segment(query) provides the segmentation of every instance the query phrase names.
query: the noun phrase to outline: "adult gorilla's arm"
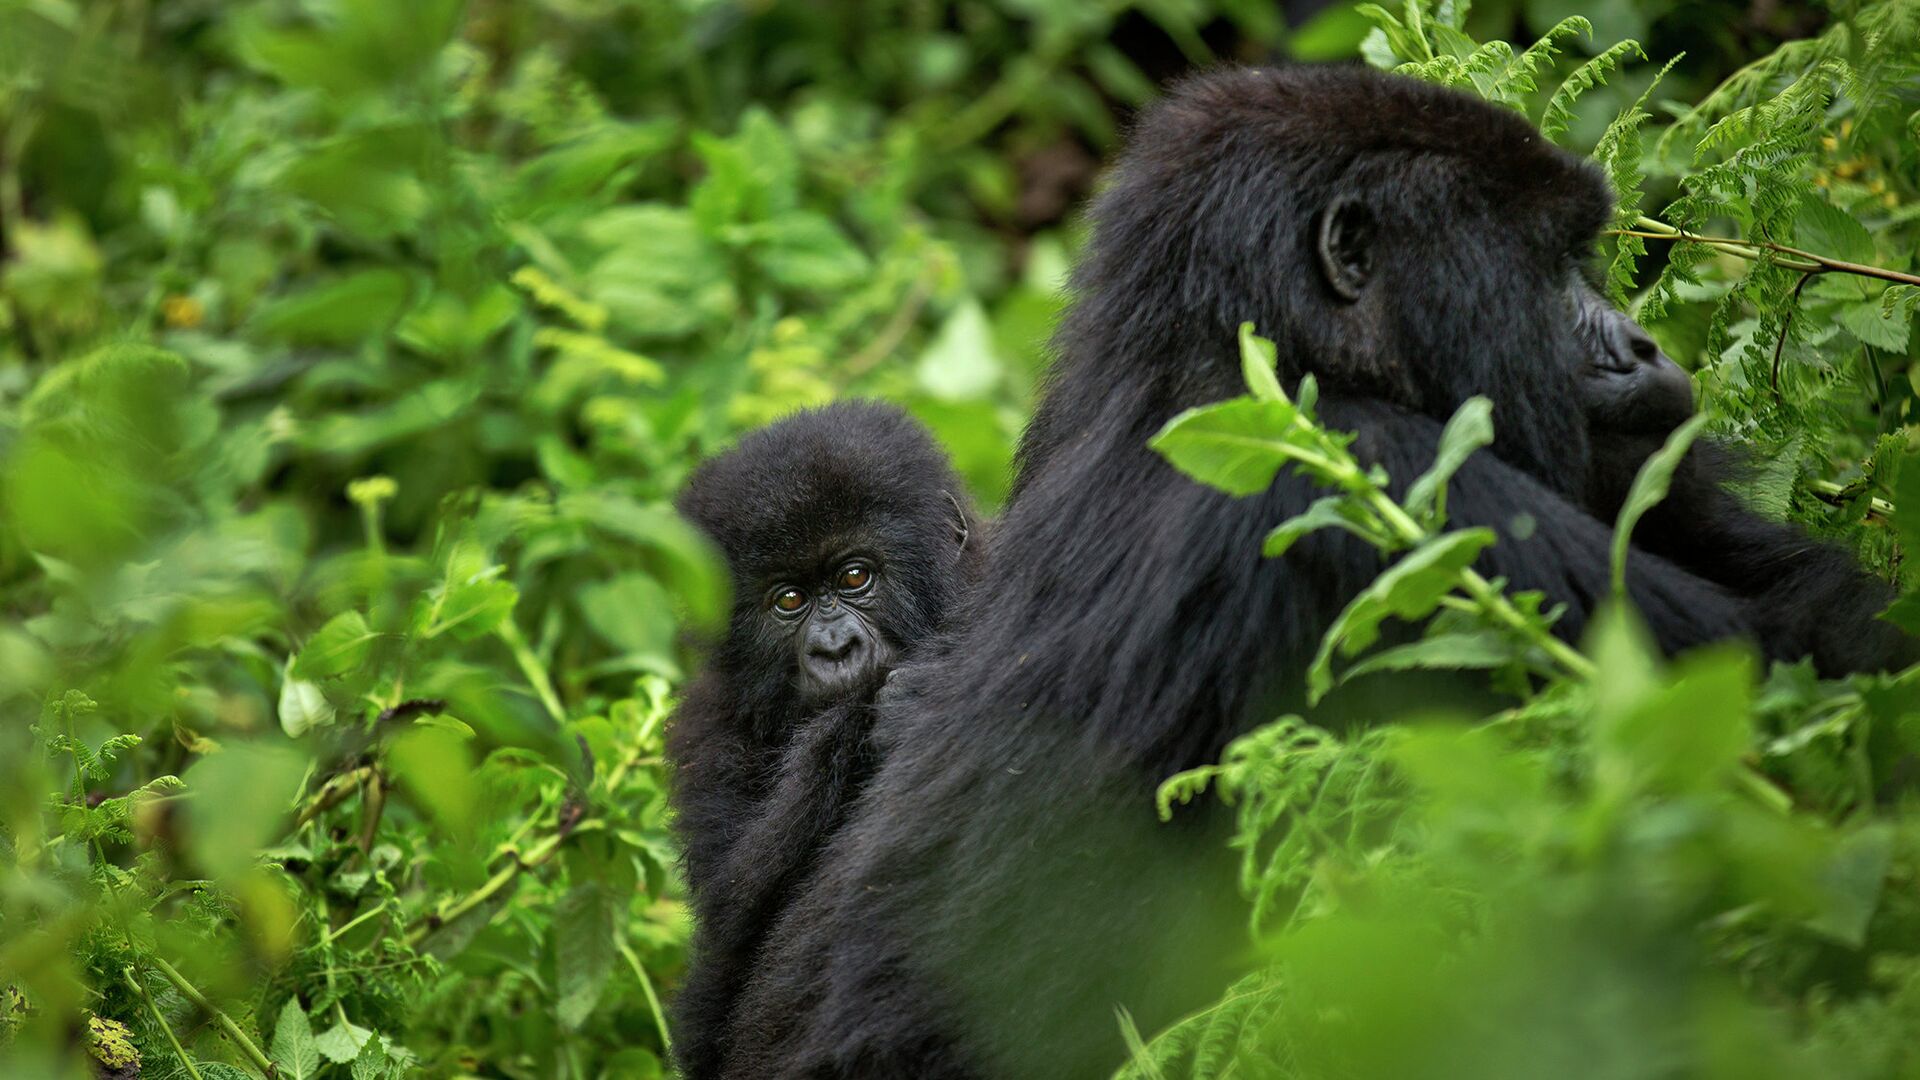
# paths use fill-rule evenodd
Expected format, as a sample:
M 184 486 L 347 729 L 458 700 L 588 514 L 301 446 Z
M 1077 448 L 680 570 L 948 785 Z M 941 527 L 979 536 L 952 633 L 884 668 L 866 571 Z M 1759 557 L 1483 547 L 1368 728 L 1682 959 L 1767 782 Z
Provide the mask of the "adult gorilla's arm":
M 839 827 L 859 789 L 871 775 L 875 760 L 870 739 L 872 708 L 863 702 L 834 705 L 799 728 L 784 756 L 777 780 L 750 820 L 738 827 L 706 885 L 703 917 L 694 946 L 700 962 L 692 967 L 679 993 L 679 1015 L 702 1017 L 726 1014 L 747 980 L 768 930 L 786 900 L 814 865 L 826 838 Z M 725 1027 L 708 1024 L 682 1033 L 674 1049 L 685 1076 L 718 1076 L 724 1054 Z
M 1449 528 L 1484 526 L 1494 529 L 1500 540 L 1482 552 L 1476 567 L 1487 576 L 1504 577 L 1514 591 L 1538 590 L 1567 609 L 1553 630 L 1576 644 L 1595 608 L 1610 595 L 1612 528 L 1528 474 L 1484 450 L 1471 456 L 1448 484 Z M 1728 590 L 1655 554 L 1636 549 L 1629 553 L 1627 591 L 1662 650 L 1671 653 L 1714 640 L 1746 634 L 1762 637 L 1761 646 L 1770 655 L 1783 654 L 1787 643 L 1764 640 L 1766 629 L 1756 625 L 1746 604 Z M 1442 426 L 1431 418 L 1379 401 L 1322 399 L 1319 420 L 1330 429 L 1355 431 L 1354 452 L 1364 461 L 1385 466 L 1397 496 L 1434 462 Z M 1531 530 L 1515 529 L 1522 514 L 1531 517 Z
M 1762 518 L 1726 487 L 1744 468 L 1736 450 L 1716 442 L 1697 442 L 1673 474 L 1668 497 L 1642 517 L 1632 540 L 1636 549 L 1653 552 L 1747 600 L 1752 622 L 1770 657 L 1789 660 L 1810 656 L 1821 673 L 1831 678 L 1854 671 L 1895 669 L 1917 660 L 1916 641 L 1876 616 L 1894 600 L 1894 589 L 1862 569 L 1857 560 L 1840 546 L 1811 537 L 1801 527 Z M 1611 517 L 1623 502 L 1635 472 L 1659 443 L 1656 437 L 1605 434 L 1595 439 L 1588 503 L 1599 514 Z

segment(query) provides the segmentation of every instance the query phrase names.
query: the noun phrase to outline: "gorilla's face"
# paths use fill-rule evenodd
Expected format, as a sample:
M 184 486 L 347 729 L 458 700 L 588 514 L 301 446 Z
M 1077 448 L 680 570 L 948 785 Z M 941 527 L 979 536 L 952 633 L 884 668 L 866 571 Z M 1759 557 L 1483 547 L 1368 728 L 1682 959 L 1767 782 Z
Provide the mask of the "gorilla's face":
M 877 560 L 860 551 L 850 549 L 820 560 L 810 572 L 783 577 L 766 591 L 765 611 L 771 635 L 784 641 L 791 657 L 798 690 L 812 704 L 855 695 L 882 679 L 893 662 L 893 651 L 883 632 L 886 590 Z
M 1693 414 L 1692 383 L 1686 372 L 1664 354 L 1646 331 L 1617 309 L 1578 273 L 1573 273 L 1569 285 L 1574 313 L 1574 333 L 1583 357 L 1579 391 L 1592 432 L 1664 436 Z

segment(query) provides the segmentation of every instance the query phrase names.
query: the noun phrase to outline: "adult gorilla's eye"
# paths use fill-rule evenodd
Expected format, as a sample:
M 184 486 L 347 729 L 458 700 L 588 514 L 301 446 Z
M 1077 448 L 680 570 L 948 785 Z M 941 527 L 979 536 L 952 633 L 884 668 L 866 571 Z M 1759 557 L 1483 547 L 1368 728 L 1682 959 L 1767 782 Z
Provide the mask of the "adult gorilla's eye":
M 856 562 L 849 564 L 841 570 L 837 587 L 846 592 L 859 592 L 864 590 L 872 583 L 872 572 L 866 564 Z
M 804 593 L 797 589 L 789 587 L 781 590 L 775 594 L 772 603 L 776 610 L 785 614 L 795 613 L 805 606 L 806 600 Z

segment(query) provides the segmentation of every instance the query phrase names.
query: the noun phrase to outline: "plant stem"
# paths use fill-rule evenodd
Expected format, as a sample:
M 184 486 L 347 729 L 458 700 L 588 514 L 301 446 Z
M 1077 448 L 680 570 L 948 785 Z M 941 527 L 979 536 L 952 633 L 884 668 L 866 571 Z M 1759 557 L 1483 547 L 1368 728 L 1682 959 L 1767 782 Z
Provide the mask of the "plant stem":
M 172 1050 L 188 1075 L 194 1080 L 205 1080 L 196 1064 L 184 1049 L 177 1036 L 151 996 L 139 979 L 131 966 L 125 966 L 123 970 L 124 977 L 151 1014 L 155 1022 L 164 1033 Z
M 671 1052 L 671 1036 L 664 1012 L 654 986 L 629 942 L 623 939 L 619 942 L 618 947 L 622 955 L 628 962 L 641 986 L 646 997 L 662 1041 L 663 1050 Z
M 226 1035 L 236 1043 L 253 1063 L 270 1077 L 278 1077 L 277 1066 L 226 1013 L 217 1007 L 163 958 L 153 954 L 149 959 L 160 973 L 185 997 L 211 1016 Z
M 1613 234 L 1639 236 L 1645 238 L 1689 241 L 1728 249 L 1765 250 L 1789 256 L 1790 260 L 1778 260 L 1778 265 L 1804 272 L 1839 272 L 1899 283 L 1920 286 L 1919 275 L 1832 258 L 1770 241 L 1706 236 L 1689 232 L 1653 218 L 1643 216 L 1636 219 L 1639 230 L 1610 230 Z
M 443 911 L 434 914 L 432 920 L 415 927 L 408 935 L 408 943 L 416 947 L 438 928 L 450 924 L 484 904 L 515 880 L 519 874 L 547 862 L 570 835 L 583 829 L 598 827 L 598 822 L 583 822 L 572 829 L 557 832 L 541 841 L 524 855 L 511 851 L 511 860 L 479 887 Z
M 510 615 L 500 621 L 497 635 L 507 644 L 523 674 L 556 724 L 565 725 L 566 713 L 544 668 Z

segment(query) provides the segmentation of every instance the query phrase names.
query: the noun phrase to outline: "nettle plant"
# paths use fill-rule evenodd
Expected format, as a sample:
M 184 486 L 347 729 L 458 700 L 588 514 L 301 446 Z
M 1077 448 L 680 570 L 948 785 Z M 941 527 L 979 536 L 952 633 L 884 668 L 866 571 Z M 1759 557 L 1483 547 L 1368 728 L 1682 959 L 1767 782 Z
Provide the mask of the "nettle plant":
M 1287 394 L 1275 379 L 1272 347 L 1246 326 L 1240 339 L 1248 396 L 1183 413 L 1152 446 L 1194 479 L 1239 496 L 1260 491 L 1289 468 L 1329 490 L 1306 514 L 1274 525 L 1263 551 L 1274 558 L 1313 529 L 1343 528 L 1381 551 L 1383 573 L 1336 618 L 1307 674 L 1310 702 L 1342 682 L 1408 669 L 1478 669 L 1517 703 L 1493 716 L 1335 732 L 1286 715 L 1233 742 L 1219 763 L 1173 777 L 1160 791 L 1161 812 L 1209 792 L 1232 804 L 1259 967 L 1212 1005 L 1147 1041 L 1123 1013 L 1132 1077 L 1558 1075 L 1905 1076 L 1920 1065 L 1920 814 L 1893 778 L 1920 752 L 1920 670 L 1821 682 L 1806 662 L 1760 671 L 1749 651 L 1729 644 L 1662 663 L 1623 604 L 1606 610 L 1578 650 L 1551 636 L 1554 611 L 1472 569 L 1491 531 L 1447 528 L 1446 483 L 1464 459 L 1493 439 L 1487 402 L 1470 399 L 1449 422 L 1434 464 L 1395 500 L 1384 472 L 1351 456 L 1351 437 L 1318 424 L 1311 378 Z M 1655 120 L 1661 68 L 1646 78 L 1626 65 L 1645 56 L 1633 41 L 1602 49 L 1548 92 L 1539 84 L 1555 53 L 1591 28 L 1573 16 L 1526 50 L 1465 36 L 1466 5 L 1409 3 L 1398 14 L 1370 5 L 1369 61 L 1528 112 L 1551 138 L 1566 139 L 1581 95 L 1612 80 L 1645 84 L 1592 145 L 1620 200 L 1604 273 L 1610 289 L 1697 378 L 1705 408 L 1643 466 L 1615 523 L 1616 594 L 1635 522 L 1661 499 L 1684 451 L 1706 426 L 1760 448 L 1745 494 L 1761 508 L 1854 543 L 1870 563 L 1898 574 L 1903 541 L 1920 541 L 1920 467 L 1906 465 L 1920 280 L 1912 271 L 1920 157 L 1920 9 L 1910 4 L 1842 5 L 1820 37 L 1792 43 L 1739 71 L 1698 105 Z M 1389 619 L 1421 626 L 1411 641 L 1376 649 Z M 1912 579 L 1888 618 L 1917 629 Z

